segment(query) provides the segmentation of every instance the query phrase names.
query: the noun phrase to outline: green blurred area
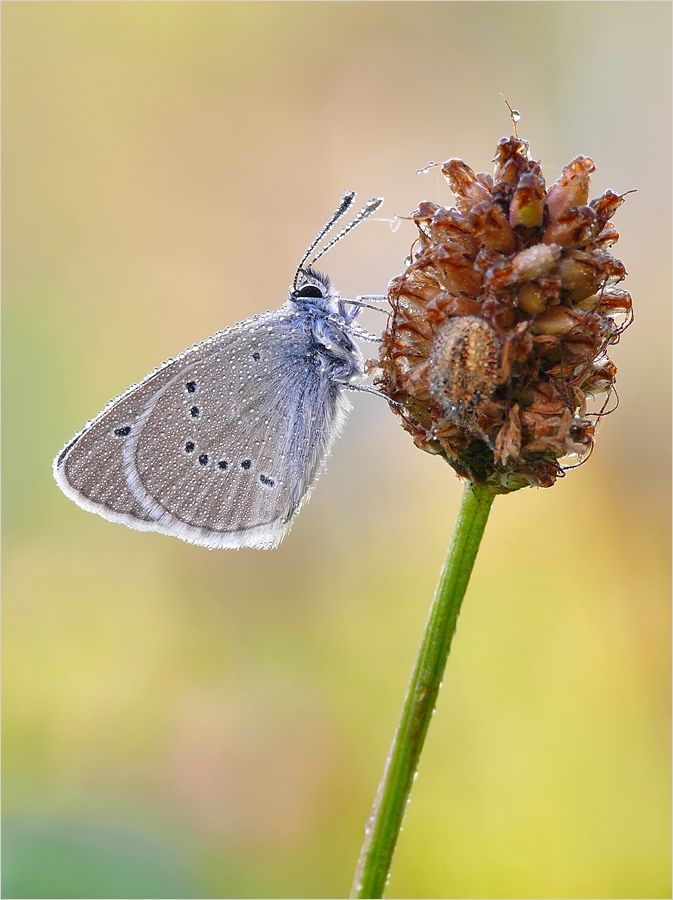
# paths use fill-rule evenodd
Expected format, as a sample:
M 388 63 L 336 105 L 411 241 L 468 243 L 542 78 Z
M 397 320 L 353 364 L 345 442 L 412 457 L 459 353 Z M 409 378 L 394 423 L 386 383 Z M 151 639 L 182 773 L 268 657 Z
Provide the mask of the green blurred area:
M 82 512 L 59 493 L 49 471 L 54 453 L 108 400 L 170 355 L 254 312 L 281 305 L 300 254 L 345 189 L 387 197 L 382 216 L 406 215 L 422 199 L 451 202 L 438 169 L 415 175 L 428 161 L 457 156 L 487 172 L 497 141 L 511 127 L 499 92 L 523 113 L 519 128 L 550 181 L 579 152 L 596 160 L 592 191 L 636 189 L 615 217 L 637 320 L 614 351 L 622 407 L 603 422 L 593 459 L 548 491 L 528 490 L 497 500 L 467 598 L 393 868 L 388 897 L 670 897 L 670 640 L 669 593 L 671 8 L 668 3 L 65 3 L 2 5 L 4 532 L 4 897 L 346 897 L 358 849 L 457 508 L 461 485 L 440 461 L 418 452 L 382 403 L 361 395 L 316 491 L 282 547 L 273 553 L 208 551 L 157 535 L 136 533 Z M 380 291 L 401 270 L 414 230 L 373 221 L 331 252 L 323 264 L 344 295 Z

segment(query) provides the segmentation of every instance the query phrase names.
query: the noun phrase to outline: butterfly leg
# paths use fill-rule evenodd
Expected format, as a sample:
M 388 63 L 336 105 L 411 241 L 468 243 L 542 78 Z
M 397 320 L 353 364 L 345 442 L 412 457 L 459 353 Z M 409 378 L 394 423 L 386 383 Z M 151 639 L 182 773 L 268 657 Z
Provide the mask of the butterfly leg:
M 403 405 L 388 397 L 388 396 L 375 388 L 369 386 L 351 382 L 337 381 L 336 383 L 343 385 L 347 389 L 355 391 L 368 393 L 383 399 L 390 404 L 400 407 Z
M 359 314 L 362 308 L 366 308 L 385 313 L 387 315 L 389 310 L 382 307 L 373 305 L 373 303 L 365 302 L 369 300 L 381 302 L 387 301 L 387 297 L 383 295 L 362 295 L 352 299 L 341 300 L 343 304 L 347 303 L 352 305 L 352 309 L 346 313 L 344 308 L 344 316 L 347 322 L 353 321 Z
M 364 341 L 371 343 L 381 343 L 382 339 L 368 330 L 363 328 L 351 320 L 348 324 L 347 327 L 349 334 Z

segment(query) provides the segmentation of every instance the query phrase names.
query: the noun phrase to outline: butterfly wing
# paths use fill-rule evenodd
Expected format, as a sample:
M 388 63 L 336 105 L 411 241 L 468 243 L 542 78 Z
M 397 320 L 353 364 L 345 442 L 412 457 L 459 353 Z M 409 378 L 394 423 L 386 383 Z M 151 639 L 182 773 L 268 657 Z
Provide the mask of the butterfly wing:
M 54 463 L 55 477 L 65 493 L 86 509 L 135 528 L 160 531 L 208 547 L 273 547 L 278 545 L 307 494 L 341 424 L 348 405 L 341 386 L 324 377 L 312 354 L 312 343 L 295 310 L 285 307 L 234 326 L 162 367 L 111 404 L 65 448 Z
M 55 479 L 65 494 L 83 508 L 96 513 L 112 521 L 120 522 L 141 530 L 151 529 L 152 518 L 137 501 L 128 487 L 124 473 L 122 452 L 124 440 L 134 426 L 146 402 L 182 368 L 181 359 L 168 362 L 137 385 L 133 386 L 124 394 L 109 403 L 104 410 L 67 444 L 54 461 L 53 469 Z

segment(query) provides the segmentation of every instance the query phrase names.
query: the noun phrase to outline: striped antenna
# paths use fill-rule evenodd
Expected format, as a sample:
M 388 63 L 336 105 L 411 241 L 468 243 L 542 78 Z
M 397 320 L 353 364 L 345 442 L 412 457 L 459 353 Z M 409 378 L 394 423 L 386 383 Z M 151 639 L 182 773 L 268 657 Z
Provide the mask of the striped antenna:
M 351 222 L 331 239 L 313 258 L 309 263 L 310 267 L 333 246 L 349 233 L 350 231 L 380 208 L 385 198 L 372 198 L 357 214 Z M 313 247 L 319 242 L 315 241 Z M 308 257 L 308 253 L 304 260 Z
M 330 218 L 312 242 L 302 258 L 297 268 L 293 283 L 293 291 L 297 291 L 297 284 L 299 276 L 302 271 L 304 264 L 317 245 L 340 218 L 342 218 L 350 208 L 356 195 L 352 190 L 343 196 L 338 206 Z

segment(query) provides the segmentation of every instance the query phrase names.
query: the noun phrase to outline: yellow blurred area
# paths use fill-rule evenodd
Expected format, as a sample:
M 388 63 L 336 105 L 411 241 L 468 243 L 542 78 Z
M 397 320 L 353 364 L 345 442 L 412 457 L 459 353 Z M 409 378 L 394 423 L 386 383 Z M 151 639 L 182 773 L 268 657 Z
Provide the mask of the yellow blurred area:
M 423 199 L 452 202 L 438 169 L 416 175 L 429 161 L 461 156 L 477 171 L 489 171 L 496 143 L 511 127 L 500 93 L 523 113 L 519 127 L 550 182 L 580 152 L 596 161 L 591 193 L 637 188 L 615 217 L 637 320 L 615 349 L 621 408 L 603 422 L 594 456 L 551 490 L 528 490 L 497 499 L 467 597 L 394 864 L 388 897 L 670 897 L 670 664 L 669 571 L 671 8 L 662 2 L 398 3 L 37 3 L 2 6 L 4 530 L 4 887 L 5 897 L 345 897 L 459 500 L 460 484 L 443 462 L 417 451 L 383 402 L 361 394 L 316 491 L 279 551 L 207 551 L 160 535 L 133 532 L 80 511 L 53 484 L 50 462 L 63 443 L 109 400 L 163 360 L 241 318 L 282 304 L 301 253 L 346 189 L 387 198 L 379 219 L 405 215 Z M 414 240 L 411 222 L 369 221 L 320 261 L 344 295 L 384 292 Z M 364 325 L 381 329 L 375 313 L 365 312 Z

